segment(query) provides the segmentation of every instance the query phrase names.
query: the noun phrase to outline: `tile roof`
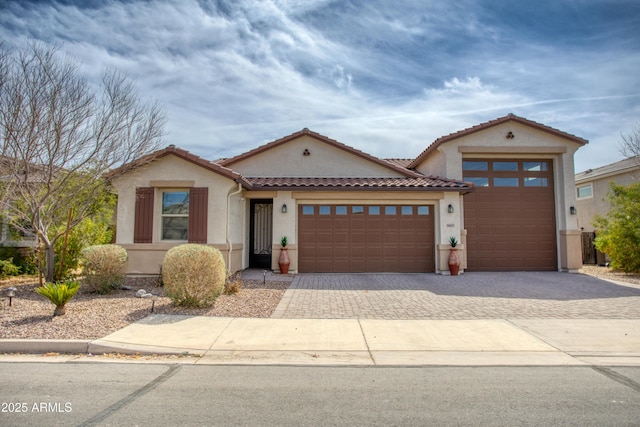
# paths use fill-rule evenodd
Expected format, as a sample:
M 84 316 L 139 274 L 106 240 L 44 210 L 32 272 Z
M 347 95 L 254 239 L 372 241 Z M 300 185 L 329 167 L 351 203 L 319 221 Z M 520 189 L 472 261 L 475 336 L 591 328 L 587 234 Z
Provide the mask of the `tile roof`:
M 406 167 L 413 168 L 418 166 L 430 152 L 434 151 L 439 146 L 444 143 L 473 133 L 496 126 L 509 121 L 514 121 L 534 128 L 577 143 L 581 145 L 587 144 L 588 140 L 579 137 L 542 124 L 510 113 L 506 116 L 482 123 L 448 135 L 438 138 L 430 145 L 413 161 Z
M 250 177 L 246 178 L 254 190 L 265 189 L 291 190 L 296 189 L 316 189 L 349 190 L 355 189 L 362 190 L 377 190 L 381 189 L 390 190 L 448 191 L 469 192 L 473 191 L 474 187 L 472 183 L 429 176 L 422 176 L 415 178 L 302 178 L 287 177 L 279 178 Z
M 142 157 L 122 167 L 109 172 L 106 177 L 111 178 L 119 176 L 132 170 L 143 166 L 167 155 L 174 155 L 184 160 L 197 165 L 235 181 L 242 183 L 245 188 L 249 188 L 250 186 L 243 176 L 238 173 L 215 162 L 209 161 L 187 151 L 179 148 L 173 145 L 172 145 Z
M 414 159 L 407 159 L 392 158 L 388 159 L 382 159 L 396 166 L 403 168 L 407 168 L 409 164 L 411 164 L 412 163 Z
M 617 175 L 634 170 L 640 169 L 640 156 L 632 157 L 593 169 L 589 169 L 585 171 L 576 174 L 575 179 L 576 183 L 581 182 L 588 181 L 609 176 Z

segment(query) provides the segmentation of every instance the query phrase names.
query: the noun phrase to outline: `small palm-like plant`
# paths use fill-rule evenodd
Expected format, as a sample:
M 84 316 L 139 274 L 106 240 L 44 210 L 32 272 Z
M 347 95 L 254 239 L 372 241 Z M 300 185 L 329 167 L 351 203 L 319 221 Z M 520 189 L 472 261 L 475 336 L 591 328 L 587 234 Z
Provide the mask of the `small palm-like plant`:
M 35 292 L 49 299 L 56 307 L 54 311 L 54 317 L 64 315 L 66 311 L 65 306 L 76 294 L 80 287 L 79 281 L 68 281 L 67 282 L 54 284 L 52 283 L 48 283 L 40 287 L 35 289 Z
M 451 238 L 450 236 L 450 244 L 452 248 L 455 248 L 458 244 L 458 242 L 456 238 L 452 236 Z
M 281 239 L 281 244 L 282 248 L 284 248 L 286 247 L 288 243 L 288 239 L 287 236 L 283 236 Z

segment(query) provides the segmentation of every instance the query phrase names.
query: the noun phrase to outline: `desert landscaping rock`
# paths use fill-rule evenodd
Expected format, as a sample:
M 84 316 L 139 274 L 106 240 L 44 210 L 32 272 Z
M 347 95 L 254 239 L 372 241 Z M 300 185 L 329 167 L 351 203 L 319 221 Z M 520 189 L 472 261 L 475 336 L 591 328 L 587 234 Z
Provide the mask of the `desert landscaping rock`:
M 242 290 L 237 294 L 219 296 L 213 307 L 205 309 L 187 309 L 173 306 L 171 300 L 165 296 L 164 289 L 156 285 L 157 280 L 153 278 L 129 278 L 126 284 L 131 290 L 117 290 L 108 295 L 90 294 L 80 292 L 66 305 L 67 311 L 66 315 L 53 317 L 54 305 L 33 291 L 38 286 L 37 279 L 31 278 L 23 279 L 0 282 L 0 287 L 13 286 L 17 289 L 11 308 L 4 302 L 0 314 L 0 339 L 97 339 L 110 334 L 150 314 L 152 305 L 156 314 L 170 314 L 229 317 L 270 317 L 280 301 L 289 283 L 285 282 L 266 282 L 250 280 L 244 281 Z M 144 289 L 146 295 L 158 294 L 155 304 L 152 299 L 136 297 L 136 293 Z

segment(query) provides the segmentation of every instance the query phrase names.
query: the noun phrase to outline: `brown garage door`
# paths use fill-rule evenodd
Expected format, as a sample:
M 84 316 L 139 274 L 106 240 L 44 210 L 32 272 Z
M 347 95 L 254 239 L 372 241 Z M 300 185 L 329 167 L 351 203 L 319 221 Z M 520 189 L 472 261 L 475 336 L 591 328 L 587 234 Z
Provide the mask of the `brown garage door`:
M 474 182 L 477 191 L 464 196 L 465 226 L 467 230 L 468 271 L 535 270 L 557 270 L 556 230 L 552 162 L 548 160 L 469 159 L 463 161 L 464 180 Z
M 299 272 L 434 272 L 434 223 L 432 206 L 340 205 L 299 205 Z

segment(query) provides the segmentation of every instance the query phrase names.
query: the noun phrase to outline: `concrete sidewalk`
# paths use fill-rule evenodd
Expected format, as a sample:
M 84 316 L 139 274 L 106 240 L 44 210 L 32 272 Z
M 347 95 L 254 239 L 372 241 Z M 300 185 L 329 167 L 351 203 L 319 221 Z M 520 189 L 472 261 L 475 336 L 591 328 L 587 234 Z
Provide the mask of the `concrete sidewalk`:
M 184 358 L 183 363 L 213 364 L 338 365 L 379 365 L 386 366 L 441 365 L 486 366 L 497 365 L 608 365 L 640 366 L 640 319 L 507 319 L 459 320 L 309 319 L 274 319 L 228 318 L 152 315 L 103 338 L 85 343 L 87 353 L 191 354 L 199 357 Z M 6 352 L 11 343 L 6 339 L 0 345 L 0 351 Z M 80 351 L 83 342 L 72 343 Z M 83 360 L 88 356 L 79 356 L 73 360 Z

